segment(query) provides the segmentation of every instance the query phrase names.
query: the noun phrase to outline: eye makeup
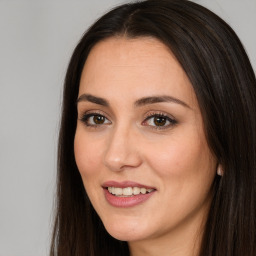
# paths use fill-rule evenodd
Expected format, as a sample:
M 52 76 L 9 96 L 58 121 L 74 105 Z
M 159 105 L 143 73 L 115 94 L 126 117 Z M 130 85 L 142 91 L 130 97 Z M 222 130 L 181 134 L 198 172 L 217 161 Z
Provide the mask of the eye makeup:
M 160 111 L 150 111 L 143 117 L 143 121 L 141 123 L 142 126 L 146 126 L 152 129 L 161 130 L 172 128 L 174 126 L 178 123 L 176 119 L 174 119 L 171 115 L 164 113 Z M 85 111 L 79 119 L 86 127 L 91 128 L 98 128 L 103 127 L 103 126 L 112 124 L 111 120 L 106 115 L 106 114 L 100 111 Z
M 165 113 L 157 111 L 152 111 L 148 113 L 147 114 L 143 122 L 142 123 L 143 126 L 148 126 L 152 128 L 153 129 L 159 129 L 157 130 L 166 129 L 172 127 L 178 123 L 173 117 Z
M 111 124 L 111 121 L 107 118 L 105 114 L 99 111 L 85 111 L 87 112 L 83 113 L 79 119 L 86 127 L 93 128 L 98 128 L 104 126 L 102 125 L 107 125 Z

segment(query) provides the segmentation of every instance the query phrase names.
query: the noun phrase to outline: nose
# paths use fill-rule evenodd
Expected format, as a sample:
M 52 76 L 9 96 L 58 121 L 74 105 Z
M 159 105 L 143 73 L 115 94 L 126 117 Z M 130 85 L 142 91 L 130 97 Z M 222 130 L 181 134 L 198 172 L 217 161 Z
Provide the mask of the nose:
M 127 169 L 135 168 L 141 166 L 142 160 L 140 153 L 138 140 L 139 140 L 138 134 L 134 130 L 127 128 L 121 128 L 116 127 L 110 135 L 109 138 L 104 158 L 104 163 L 110 170 L 115 171 L 121 171 Z

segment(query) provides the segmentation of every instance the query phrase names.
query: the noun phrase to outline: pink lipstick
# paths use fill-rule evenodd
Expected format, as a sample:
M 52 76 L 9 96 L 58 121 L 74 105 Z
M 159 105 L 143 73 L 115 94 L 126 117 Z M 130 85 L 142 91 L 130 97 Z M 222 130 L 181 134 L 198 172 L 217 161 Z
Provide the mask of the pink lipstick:
M 153 187 L 152 187 L 134 182 L 128 181 L 120 182 L 112 181 L 108 181 L 104 183 L 103 182 L 102 188 L 103 187 L 105 197 L 109 204 L 115 207 L 122 207 L 122 208 L 135 206 L 144 202 L 150 198 L 154 193 L 157 190 Z

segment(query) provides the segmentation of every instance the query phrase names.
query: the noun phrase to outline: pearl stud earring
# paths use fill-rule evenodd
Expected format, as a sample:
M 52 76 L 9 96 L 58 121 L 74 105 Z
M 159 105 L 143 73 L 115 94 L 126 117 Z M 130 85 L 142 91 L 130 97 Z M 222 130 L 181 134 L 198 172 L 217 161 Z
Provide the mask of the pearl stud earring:
M 223 170 L 220 164 L 219 164 L 217 168 L 217 173 L 219 176 L 223 176 Z

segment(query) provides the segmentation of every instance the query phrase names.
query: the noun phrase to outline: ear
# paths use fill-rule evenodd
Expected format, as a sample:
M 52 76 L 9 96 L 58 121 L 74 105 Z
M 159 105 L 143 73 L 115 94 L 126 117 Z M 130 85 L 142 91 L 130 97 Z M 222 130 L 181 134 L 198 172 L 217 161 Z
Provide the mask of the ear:
M 217 175 L 222 176 L 223 176 L 223 168 L 221 164 L 218 164 L 217 171 Z

